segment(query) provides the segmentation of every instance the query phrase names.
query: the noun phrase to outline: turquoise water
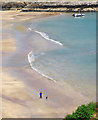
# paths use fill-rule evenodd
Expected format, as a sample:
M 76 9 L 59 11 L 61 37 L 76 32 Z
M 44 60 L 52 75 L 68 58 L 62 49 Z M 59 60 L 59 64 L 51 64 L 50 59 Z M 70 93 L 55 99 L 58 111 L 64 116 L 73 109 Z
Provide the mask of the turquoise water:
M 72 14 L 66 14 L 54 17 L 53 17 L 36 22 L 31 24 L 31 29 L 35 30 L 36 34 L 39 34 L 41 38 L 45 39 L 48 45 L 51 41 L 51 45 L 50 50 L 44 51 L 43 49 L 43 54 L 36 58 L 34 62 L 32 62 L 32 66 L 34 67 L 42 73 L 52 78 L 57 81 L 66 82 L 71 85 L 77 90 L 82 92 L 85 95 L 95 95 L 96 85 L 96 13 L 86 13 L 85 17 L 80 18 L 76 18 L 72 17 Z M 51 49 L 52 45 L 56 44 L 58 46 L 52 50 Z M 55 42 L 58 41 L 57 43 Z

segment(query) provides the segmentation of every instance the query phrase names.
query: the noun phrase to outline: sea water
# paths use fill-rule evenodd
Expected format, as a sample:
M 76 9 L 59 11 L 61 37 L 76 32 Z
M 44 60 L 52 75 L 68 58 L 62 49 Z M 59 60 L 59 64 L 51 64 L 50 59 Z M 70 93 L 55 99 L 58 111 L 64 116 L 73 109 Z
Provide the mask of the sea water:
M 47 43 L 47 45 L 51 43 L 50 50 L 44 51 L 37 55 L 34 54 L 36 53 L 30 52 L 29 57 L 29 62 L 32 61 L 31 63 L 31 67 L 38 72 L 44 76 L 50 78 L 50 79 L 55 81 L 59 81 L 63 83 L 66 82 L 70 85 L 76 90 L 89 97 L 93 96 L 95 99 L 96 91 L 96 42 L 96 13 L 85 13 L 85 17 L 77 18 L 73 17 L 71 13 L 67 13 L 69 14 L 65 14 L 45 19 L 35 22 L 32 23 L 29 28 L 31 30 L 40 36 L 41 40 L 43 38 Z M 56 48 L 51 50 L 51 48 L 55 43 L 57 46 Z M 40 44 L 39 47 L 43 47 Z M 36 57 L 34 59 L 34 56 L 38 56 Z

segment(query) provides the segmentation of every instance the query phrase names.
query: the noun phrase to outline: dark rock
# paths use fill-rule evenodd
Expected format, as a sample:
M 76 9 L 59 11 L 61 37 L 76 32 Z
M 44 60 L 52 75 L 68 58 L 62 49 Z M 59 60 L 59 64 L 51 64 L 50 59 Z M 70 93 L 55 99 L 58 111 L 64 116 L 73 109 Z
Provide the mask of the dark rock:
M 98 2 L 62 2 L 64 3 L 58 2 L 6 2 L 8 3 L 3 2 L 2 5 L 2 9 L 5 10 L 9 10 L 15 8 L 19 9 L 24 12 L 29 11 L 34 11 L 38 12 L 36 11 L 40 12 L 38 11 L 43 12 L 43 11 L 46 12 L 51 12 L 49 11 L 54 12 L 60 11 L 58 12 L 63 12 L 67 11 L 65 12 L 81 11 L 94 11 L 98 10 L 95 8 L 98 8 Z

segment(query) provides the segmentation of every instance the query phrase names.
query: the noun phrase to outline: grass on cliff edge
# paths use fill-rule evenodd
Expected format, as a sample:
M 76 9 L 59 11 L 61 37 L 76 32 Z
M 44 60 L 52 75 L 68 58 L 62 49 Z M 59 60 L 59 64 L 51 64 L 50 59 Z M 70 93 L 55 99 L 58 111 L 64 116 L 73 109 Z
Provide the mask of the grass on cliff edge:
M 68 114 L 65 118 L 64 120 L 98 120 L 97 116 L 98 118 L 98 103 L 96 103 L 90 102 L 90 103 L 86 105 L 82 105 L 77 108 L 76 111 L 71 114 Z

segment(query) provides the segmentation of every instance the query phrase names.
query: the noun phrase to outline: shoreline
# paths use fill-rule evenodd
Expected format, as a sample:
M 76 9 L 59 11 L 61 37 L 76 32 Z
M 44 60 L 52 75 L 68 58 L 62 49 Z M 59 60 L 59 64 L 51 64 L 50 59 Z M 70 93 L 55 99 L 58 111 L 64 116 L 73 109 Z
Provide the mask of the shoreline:
M 4 74 L 6 73 L 7 78 L 3 78 L 3 98 L 3 117 L 8 118 L 18 117 L 22 118 L 26 116 L 26 118 L 62 118 L 66 115 L 70 113 L 75 110 L 77 106 L 88 103 L 90 101 L 89 99 L 73 89 L 67 83 L 63 84 L 56 82 L 51 81 L 41 75 L 30 68 L 30 66 L 28 62 L 27 56 L 31 49 L 33 47 L 37 48 L 36 46 L 37 44 L 33 42 L 31 38 L 27 38 L 25 34 L 28 31 L 25 27 L 18 23 L 22 22 L 24 18 L 28 16 L 28 15 L 23 15 L 24 13 L 19 12 L 17 16 L 17 10 L 14 14 L 14 12 L 12 14 L 8 12 L 11 16 L 13 14 L 16 16 L 12 17 L 10 16 L 10 18 L 14 18 L 10 21 L 13 25 L 17 22 L 16 30 L 13 27 L 9 28 L 8 26 L 7 30 L 9 31 L 7 35 L 12 34 L 11 31 L 15 31 L 16 32 L 18 36 L 17 37 L 18 39 L 15 38 L 11 41 L 15 40 L 15 50 L 9 48 L 13 51 L 8 53 L 7 52 L 9 50 L 4 50 L 2 51 L 6 51 L 6 54 L 3 59 L 3 64 L 2 68 Z M 35 15 L 35 20 L 38 18 L 47 16 L 47 13 L 42 13 L 44 14 L 40 13 L 36 15 L 34 14 L 36 13 L 29 13 L 29 18 L 32 15 L 30 14 Z M 39 99 L 39 92 L 42 91 L 44 95 L 42 100 Z M 11 109 L 13 110 L 14 114 L 11 114 L 9 109 L 8 108 L 9 104 Z M 9 17 L 5 19 L 3 18 L 8 25 L 9 23 Z M 46 95 L 50 96 L 49 97 L 48 101 L 44 100 Z M 9 80 L 6 86 L 6 82 L 5 82 L 9 77 L 10 83 Z M 22 38 L 24 38 L 25 39 L 21 39 L 21 33 L 23 35 Z M 16 111 L 12 108 L 16 107 Z M 3 36 L 5 32 L 6 31 L 3 31 Z M 14 85 L 17 85 L 17 87 L 14 87 Z M 5 17 L 8 16 L 6 13 Z M 34 19 L 32 18 L 31 22 Z M 13 35 L 10 37 L 13 38 Z M 19 111 L 21 112 L 19 114 L 18 110 Z M 6 26 L 4 26 L 5 28 L 6 30 Z M 10 32 L 9 30 L 10 28 L 11 30 Z M 19 86 L 20 84 L 20 88 L 19 90 Z M 5 43 L 4 46 L 5 44 L 7 48 L 7 46 Z M 17 81 L 17 84 L 16 83 L 15 81 Z M 14 88 L 9 89 L 12 87 Z M 30 46 L 27 45 L 31 44 L 30 45 Z M 23 104 L 20 103 L 24 102 L 23 103 Z M 37 35 L 33 36 L 34 37 Z M 8 85 L 10 86 L 9 88 Z M 15 89 L 16 91 L 13 90 Z M 14 101 L 15 103 L 12 102 Z

